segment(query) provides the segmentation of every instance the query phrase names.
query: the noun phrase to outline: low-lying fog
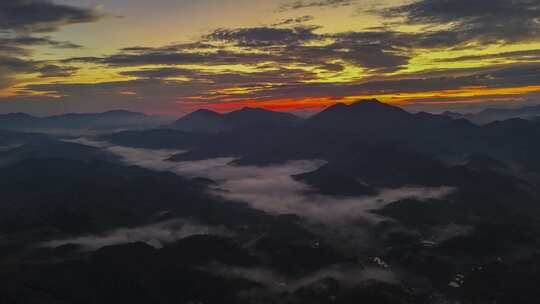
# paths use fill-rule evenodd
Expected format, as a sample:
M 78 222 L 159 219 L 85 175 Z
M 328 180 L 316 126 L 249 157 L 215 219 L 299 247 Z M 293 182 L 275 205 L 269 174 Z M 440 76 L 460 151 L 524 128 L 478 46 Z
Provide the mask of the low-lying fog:
M 449 187 L 424 187 L 410 186 L 394 189 L 381 189 L 377 195 L 360 197 L 338 197 L 312 194 L 308 185 L 292 178 L 292 176 L 316 170 L 325 163 L 320 160 L 311 160 L 293 161 L 278 165 L 266 166 L 239 166 L 230 164 L 235 158 L 219 158 L 197 161 L 175 162 L 166 160 L 171 156 L 185 151 L 169 150 L 155 150 L 117 146 L 102 142 L 94 142 L 79 138 L 78 143 L 99 147 L 121 157 L 126 163 L 158 171 L 169 171 L 181 176 L 210 178 L 217 183 L 213 189 L 213 193 L 227 199 L 245 202 L 254 208 L 273 214 L 294 214 L 311 221 L 328 224 L 346 223 L 352 221 L 364 220 L 370 223 L 375 223 L 381 219 L 368 211 L 379 209 L 390 203 L 407 198 L 414 198 L 422 200 L 441 198 L 449 194 L 453 189 Z
M 308 227 L 327 234 L 337 243 L 347 243 L 347 247 L 351 250 L 350 244 L 362 244 L 352 249 L 366 248 L 370 244 L 366 240 L 367 227 L 377 223 L 383 219 L 369 211 L 382 208 L 388 204 L 402 199 L 414 197 L 421 200 L 441 198 L 449 194 L 453 189 L 449 187 L 432 188 L 411 186 L 394 189 L 381 189 L 377 195 L 360 197 L 337 197 L 314 194 L 308 185 L 296 180 L 291 176 L 319 169 L 325 162 L 317 160 L 294 161 L 279 165 L 261 167 L 232 165 L 233 158 L 220 158 L 197 161 L 181 162 L 167 161 L 171 156 L 184 151 L 170 150 L 154 150 L 116 146 L 108 143 L 77 139 L 77 143 L 98 147 L 121 157 L 125 163 L 153 170 L 172 172 L 181 176 L 210 178 L 217 183 L 211 189 L 213 194 L 227 200 L 242 201 L 254 208 L 273 214 L 295 214 L 303 219 Z M 80 244 L 85 250 L 94 250 L 103 246 L 141 241 L 158 248 L 165 243 L 172 242 L 185 237 L 198 234 L 216 234 L 227 235 L 231 233 L 222 227 L 212 227 L 191 223 L 180 219 L 144 227 L 115 230 L 103 235 L 81 237 L 72 239 L 47 242 L 45 246 L 53 247 L 70 243 Z M 395 272 L 385 267 L 352 267 L 336 265 L 301 279 L 290 279 L 267 269 L 222 268 L 213 266 L 209 271 L 220 273 L 224 275 L 248 278 L 276 290 L 288 290 L 329 276 L 347 282 L 354 282 L 371 279 L 389 282 L 397 280 Z M 454 229 L 446 233 L 454 233 Z
M 251 207 L 272 214 L 294 214 L 303 219 L 307 228 L 324 237 L 343 250 L 352 250 L 356 252 L 372 251 L 368 228 L 381 221 L 381 217 L 369 211 L 380 209 L 390 203 L 407 198 L 414 198 L 422 200 L 442 198 L 454 190 L 449 187 L 439 187 L 435 188 L 410 186 L 394 189 L 379 189 L 378 195 L 358 197 L 337 197 L 314 194 L 310 186 L 295 179 L 291 176 L 319 169 L 325 162 L 318 160 L 294 161 L 278 165 L 260 167 L 256 166 L 240 166 L 232 165 L 233 158 L 220 158 L 197 161 L 175 162 L 167 160 L 173 155 L 185 151 L 169 150 L 155 150 L 117 146 L 104 142 L 97 142 L 79 138 L 76 142 L 100 148 L 121 157 L 125 163 L 153 170 L 172 172 L 181 176 L 210 178 L 216 182 L 211 189 L 213 194 L 228 200 L 245 202 Z M 84 250 L 94 250 L 104 246 L 141 241 L 160 248 L 164 243 L 172 242 L 191 235 L 202 234 L 228 234 L 222 227 L 210 227 L 186 222 L 180 218 L 178 221 L 161 223 L 146 227 L 120 229 L 101 235 L 92 235 L 72 239 L 49 242 L 45 246 L 53 247 L 70 243 L 80 244 Z
M 164 244 L 173 242 L 190 236 L 203 234 L 222 235 L 230 235 L 231 233 L 224 228 L 216 227 L 210 227 L 191 222 L 180 220 L 171 220 L 143 227 L 118 229 L 101 235 L 96 235 L 84 236 L 70 239 L 56 240 L 44 243 L 43 246 L 53 248 L 68 244 L 76 244 L 82 247 L 82 250 L 92 251 L 106 246 L 138 242 L 144 242 L 156 248 L 162 248 Z

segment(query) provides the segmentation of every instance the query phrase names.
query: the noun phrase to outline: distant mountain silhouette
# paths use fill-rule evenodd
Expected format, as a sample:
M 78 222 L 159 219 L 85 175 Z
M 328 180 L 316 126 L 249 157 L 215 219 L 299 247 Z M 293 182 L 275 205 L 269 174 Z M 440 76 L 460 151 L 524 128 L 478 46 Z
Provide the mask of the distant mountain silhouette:
M 540 114 L 540 105 L 511 109 L 486 109 L 477 113 L 469 113 L 465 114 L 454 112 L 447 111 L 442 114 L 455 119 L 466 119 L 476 124 L 482 125 L 497 121 L 501 121 L 510 119 L 514 118 L 531 119 L 537 119 Z
M 350 105 L 343 104 L 339 104 L 332 106 L 313 116 L 307 122 L 307 126 L 316 128 L 335 129 L 362 128 L 374 129 L 387 128 L 387 126 L 392 126 L 406 122 L 410 120 L 412 115 L 404 110 L 378 101 L 374 99 L 372 100 L 365 100 L 359 101 Z
M 223 115 L 213 111 L 204 109 L 200 109 L 185 116 L 179 119 L 174 123 L 172 124 L 172 128 L 184 131 L 191 132 L 218 133 L 225 130 L 225 125 Z
M 282 112 L 271 111 L 263 109 L 245 107 L 245 108 L 229 113 L 225 115 L 225 120 L 227 124 L 233 126 L 233 128 L 252 127 L 278 127 L 291 126 L 298 123 L 302 120 L 293 114 Z
M 221 114 L 205 109 L 198 110 L 183 117 L 176 121 L 172 126 L 175 129 L 189 132 L 210 133 L 216 133 L 244 128 L 266 128 L 285 127 L 292 126 L 301 122 L 301 118 L 289 113 L 272 111 L 258 108 L 253 108 L 245 107 L 245 108 L 225 114 Z
M 0 130 L 0 166 L 3 166 L 15 163 L 28 159 L 42 160 L 43 159 L 58 159 L 73 160 L 90 161 L 97 160 L 116 161 L 117 157 L 100 149 L 76 143 L 63 141 L 47 135 L 36 133 L 27 133 L 21 132 Z
M 50 138 L 44 134 L 21 132 L 6 130 L 0 130 L 0 147 L 6 147 L 4 148 L 14 147 L 33 142 L 46 141 L 50 140 Z
M 535 155 L 540 154 L 540 143 L 531 139 L 540 137 L 540 123 L 521 119 L 514 119 L 492 123 L 482 126 L 476 125 L 465 119 L 453 119 L 447 116 L 424 113 L 410 113 L 400 108 L 374 100 L 364 100 L 349 105 L 337 104 L 305 120 L 287 114 L 263 110 L 247 108 L 227 114 L 220 114 L 208 111 L 199 111 L 179 120 L 181 122 L 196 118 L 203 128 L 199 133 L 179 131 L 173 132 L 153 133 L 134 131 L 109 136 L 111 141 L 123 145 L 158 148 L 177 148 L 190 151 L 171 157 L 171 160 L 181 161 L 198 160 L 219 157 L 233 157 L 238 159 L 234 163 L 248 165 L 260 165 L 304 159 L 322 159 L 328 161 L 345 161 L 350 160 L 361 151 L 383 146 L 416 153 L 424 156 L 461 161 L 468 155 L 482 154 L 495 160 L 519 166 L 535 172 L 540 172 L 540 159 Z M 210 118 L 216 123 L 212 126 L 224 126 L 225 132 L 216 132 L 216 128 L 205 129 L 204 119 L 200 118 Z
M 157 116 L 151 116 L 140 113 L 121 110 L 115 110 L 102 113 L 74 113 L 45 117 L 36 117 L 22 113 L 16 113 L 0 115 L 0 129 L 14 130 L 33 131 L 70 130 L 93 130 L 143 127 L 152 126 L 156 126 L 167 122 L 168 118 Z

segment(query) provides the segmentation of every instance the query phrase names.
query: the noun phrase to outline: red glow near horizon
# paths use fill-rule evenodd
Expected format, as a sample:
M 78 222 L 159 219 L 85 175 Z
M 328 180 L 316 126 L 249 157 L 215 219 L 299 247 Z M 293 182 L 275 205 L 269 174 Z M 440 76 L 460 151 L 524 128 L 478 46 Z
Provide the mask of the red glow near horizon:
M 201 103 L 192 103 L 188 112 L 194 111 L 198 109 L 206 109 L 221 113 L 225 113 L 240 109 L 245 107 L 258 108 L 275 111 L 298 112 L 318 112 L 330 106 L 340 102 L 341 101 L 333 97 L 319 97 L 315 98 L 287 99 L 275 99 L 262 101 L 252 100 L 229 102 Z

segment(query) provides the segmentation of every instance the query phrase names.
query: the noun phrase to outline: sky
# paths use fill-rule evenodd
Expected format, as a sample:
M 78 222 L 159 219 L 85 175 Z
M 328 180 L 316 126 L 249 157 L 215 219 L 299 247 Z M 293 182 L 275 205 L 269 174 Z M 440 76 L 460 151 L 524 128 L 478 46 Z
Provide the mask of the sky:
M 415 111 L 441 112 L 446 110 L 473 111 L 491 107 L 513 107 L 540 103 L 540 0 L 175 0 L 1 0 L 0 5 L 0 113 L 23 112 L 41 116 L 71 112 L 99 112 L 116 109 L 124 109 L 154 114 L 181 115 L 203 107 L 224 112 L 247 106 L 302 113 L 317 111 L 338 102 L 350 103 L 363 99 L 373 98 Z

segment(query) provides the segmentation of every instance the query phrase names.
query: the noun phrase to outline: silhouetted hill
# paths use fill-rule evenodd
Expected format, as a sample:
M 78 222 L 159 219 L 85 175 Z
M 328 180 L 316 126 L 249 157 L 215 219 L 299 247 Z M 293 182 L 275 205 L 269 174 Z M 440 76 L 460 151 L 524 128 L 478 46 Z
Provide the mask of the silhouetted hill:
M 0 164 L 11 163 L 27 159 L 40 159 L 45 161 L 48 159 L 66 159 L 87 161 L 100 160 L 117 161 L 117 157 L 100 149 L 80 144 L 53 140 L 44 140 L 46 141 L 33 142 L 21 145 L 0 153 Z
M 208 110 L 198 110 L 181 118 L 174 123 L 172 127 L 183 131 L 205 133 L 216 133 L 247 128 L 265 128 L 288 127 L 298 124 L 302 119 L 292 114 L 288 113 L 271 111 L 257 108 L 249 108 L 247 107 L 242 109 L 225 114 L 221 114 Z
M 380 146 L 394 147 L 429 157 L 460 160 L 469 155 L 483 154 L 495 160 L 513 164 L 525 169 L 540 172 L 540 163 L 536 155 L 540 150 L 540 144 L 530 139 L 540 135 L 540 124 L 522 119 L 514 119 L 478 126 L 464 119 L 453 119 L 446 116 L 423 113 L 412 114 L 397 107 L 372 100 L 367 100 L 348 105 L 342 104 L 335 105 L 304 121 L 286 114 L 257 109 L 244 109 L 223 115 L 207 111 L 194 112 L 194 117 L 208 116 L 216 118 L 229 128 L 225 133 L 208 130 L 204 132 L 177 132 L 171 131 L 127 132 L 105 137 L 114 142 L 135 147 L 176 148 L 190 151 L 172 157 L 171 160 L 183 161 L 221 157 L 238 157 L 237 164 L 262 164 L 277 163 L 300 159 L 347 160 L 353 158 L 355 152 Z
M 299 175 L 295 177 L 313 186 L 324 194 L 341 196 L 346 195 L 373 195 L 377 189 L 399 187 L 405 185 L 450 186 L 455 183 L 450 180 L 454 177 L 440 173 L 446 171 L 442 164 L 427 157 L 399 149 L 382 147 L 376 148 L 367 147 L 363 150 L 356 152 L 354 157 L 328 163 L 316 171 Z
M 291 235 L 306 232 L 295 224 L 249 208 L 243 204 L 232 202 L 225 204 L 222 200 L 212 197 L 206 192 L 208 185 L 207 181 L 195 180 L 180 177 L 171 173 L 158 172 L 97 159 L 91 160 L 51 158 L 29 158 L 1 168 L 3 173 L 0 177 L 3 199 L 0 205 L 0 228 L 4 231 L 25 231 L 56 227 L 57 231 L 69 234 L 77 232 L 90 233 L 102 232 L 117 227 L 126 227 L 151 223 L 161 211 L 167 210 L 173 218 L 191 218 L 210 225 L 235 226 L 254 225 L 253 231 L 259 230 L 273 233 L 266 229 L 274 229 L 277 234 L 283 233 Z M 70 223 L 64 227 L 57 216 L 67 215 L 64 220 Z
M 225 130 L 226 126 L 224 120 L 223 115 L 219 114 L 219 113 L 204 109 L 200 109 L 185 116 L 179 119 L 170 126 L 176 129 L 189 132 L 210 133 L 217 133 Z
M 225 120 L 227 124 L 233 128 L 265 127 L 287 127 L 297 125 L 302 119 L 290 113 L 272 111 L 259 108 L 253 108 L 245 107 L 245 108 L 225 114 Z
M 72 142 L 66 142 L 44 134 L 9 131 L 0 130 L 0 166 L 17 163 L 17 162 L 29 159 L 47 159 L 51 158 L 58 159 L 66 159 L 86 161 L 101 160 L 116 161 L 117 157 L 100 149 Z
M 5 148 L 15 147 L 24 144 L 29 143 L 33 143 L 42 141 L 51 140 L 49 136 L 42 134 L 36 133 L 20 132 L 5 130 L 0 130 L 0 146 L 3 146 Z
M 368 132 L 375 129 L 378 132 L 382 132 L 389 128 L 394 128 L 409 121 L 413 115 L 400 108 L 385 104 L 376 100 L 362 100 L 349 105 L 343 104 L 339 104 L 332 106 L 313 116 L 307 120 L 306 125 L 309 127 L 322 129 L 351 130 L 353 129 L 358 132 Z

